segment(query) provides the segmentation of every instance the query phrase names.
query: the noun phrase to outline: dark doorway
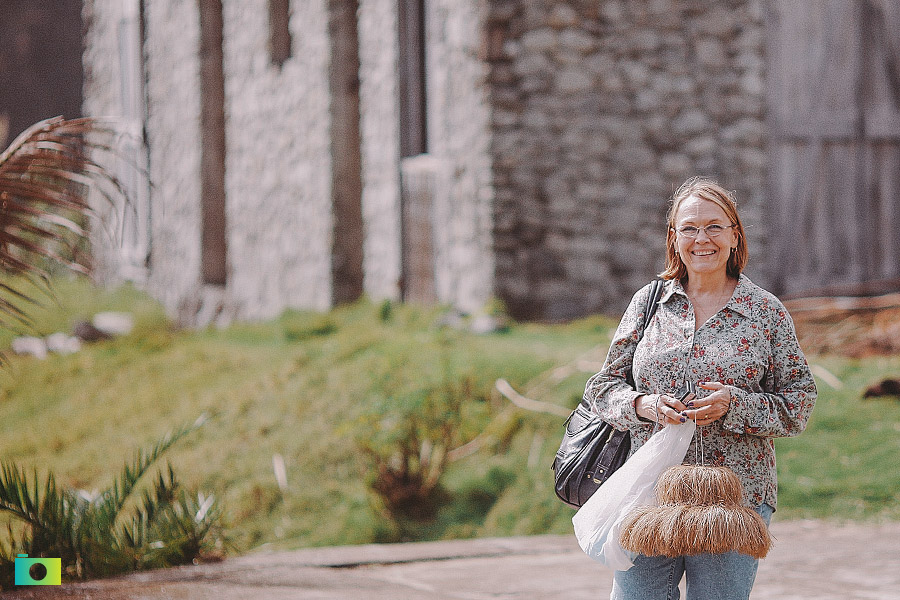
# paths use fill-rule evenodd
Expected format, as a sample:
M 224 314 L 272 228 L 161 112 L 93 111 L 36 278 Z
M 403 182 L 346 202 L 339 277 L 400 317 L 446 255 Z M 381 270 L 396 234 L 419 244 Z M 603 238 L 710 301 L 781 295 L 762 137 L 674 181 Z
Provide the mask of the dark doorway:
M 330 17 L 331 65 L 330 77 L 332 126 L 331 131 L 333 229 L 332 264 L 332 303 L 339 304 L 354 301 L 363 294 L 363 225 L 361 201 L 362 192 L 361 169 L 359 89 L 359 49 L 357 19 L 358 0 L 329 0 Z
M 227 278 L 225 163 L 226 142 L 225 135 L 225 82 L 223 62 L 223 16 L 221 0 L 199 0 L 200 32 L 201 120 L 201 206 L 202 212 L 201 271 L 203 283 L 217 285 L 225 285 Z
M 426 70 L 426 0 L 398 0 L 398 59 L 401 177 L 401 235 L 402 275 L 400 284 L 402 298 L 406 301 L 427 304 L 435 302 L 437 296 L 435 286 L 434 216 L 435 195 L 438 176 L 436 161 L 425 156 L 428 152 Z
M 23 2 L 19 0 L 0 0 L 0 96 L 0 144 L 3 148 L 17 135 L 37 121 L 59 115 L 69 118 L 81 116 L 82 90 L 82 35 L 81 0 L 59 0 L 52 2 Z

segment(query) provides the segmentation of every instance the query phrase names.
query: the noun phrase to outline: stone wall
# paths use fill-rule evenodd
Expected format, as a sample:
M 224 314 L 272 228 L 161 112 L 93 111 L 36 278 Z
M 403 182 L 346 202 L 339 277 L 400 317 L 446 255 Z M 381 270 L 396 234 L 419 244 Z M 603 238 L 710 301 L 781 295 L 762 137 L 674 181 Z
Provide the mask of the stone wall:
M 434 212 L 435 260 L 435 283 L 438 300 L 468 312 L 481 310 L 493 294 L 494 264 L 492 242 L 492 218 L 493 194 L 490 152 L 491 133 L 489 96 L 487 86 L 488 69 L 482 52 L 483 33 L 486 14 L 486 3 L 475 0 L 428 0 L 426 4 L 426 70 L 428 137 L 428 151 L 440 164 L 435 200 Z
M 732 0 L 714 3 L 697 0 L 590 0 L 539 2 L 498 0 L 490 4 L 487 32 L 494 137 L 493 148 L 496 201 L 494 210 L 497 290 L 515 316 L 559 320 L 595 312 L 619 313 L 633 293 L 663 267 L 666 201 L 677 186 L 692 174 L 712 175 L 735 192 L 750 230 L 751 257 L 763 246 L 756 225 L 764 195 L 765 146 L 764 99 L 764 18 L 762 0 Z
M 360 0 L 358 29 L 360 62 L 360 125 L 362 172 L 362 205 L 364 228 L 364 288 L 367 294 L 375 298 L 399 299 L 401 271 L 400 160 L 398 97 L 397 4 L 396 0 Z
M 280 67 L 271 61 L 267 2 L 224 2 L 224 61 L 226 88 L 226 179 L 229 275 L 226 298 L 243 318 L 269 318 L 288 307 L 327 310 L 331 300 L 331 243 L 332 237 L 329 69 L 330 55 L 327 2 L 293 2 L 290 23 L 293 43 L 292 54 Z
M 761 207 L 765 199 L 764 44 L 764 0 L 546 0 L 429 0 L 426 4 L 428 149 L 437 181 L 433 203 L 436 299 L 475 312 L 495 293 L 516 317 L 561 320 L 596 312 L 619 313 L 633 292 L 662 268 L 666 202 L 674 189 L 691 174 L 713 175 L 737 193 L 751 236 L 751 278 L 764 241 Z M 267 318 L 287 307 L 326 309 L 332 300 L 333 241 L 329 13 L 327 1 L 291 2 L 292 56 L 279 65 L 270 60 L 267 2 L 224 2 L 224 56 L 226 111 L 227 281 L 224 288 L 204 287 L 200 273 L 200 116 L 199 23 L 196 2 L 145 1 L 145 75 L 152 215 L 149 290 L 185 321 L 191 321 L 211 298 L 219 309 L 241 318 Z M 397 1 L 360 0 L 358 13 L 364 290 L 373 298 L 399 298 L 402 264 Z M 115 0 L 87 0 L 86 101 L 87 114 L 114 114 L 117 79 L 115 22 L 121 10 Z
M 486 4 L 472 0 L 435 0 L 426 2 L 426 100 L 429 162 L 436 182 L 433 199 L 435 292 L 437 300 L 470 312 L 482 308 L 493 293 L 492 210 L 493 202 L 490 151 L 490 105 L 486 86 L 487 68 L 479 51 Z M 363 157 L 363 205 L 365 228 L 365 290 L 375 298 L 399 298 L 401 270 L 400 172 L 397 2 L 386 0 L 361 0 L 359 13 L 362 153 Z
M 203 285 L 200 272 L 201 166 L 199 23 L 196 2 L 156 0 L 145 3 L 144 85 L 148 105 L 146 125 L 151 182 L 151 254 L 147 289 L 183 322 L 197 324 L 222 311 L 227 317 L 268 318 L 288 307 L 325 309 L 330 305 L 331 201 L 329 137 L 329 52 L 327 3 L 295 3 L 290 22 L 293 39 L 293 56 L 277 67 L 270 59 L 267 3 L 225 2 L 223 16 L 226 111 L 226 198 L 227 280 L 224 288 Z M 116 46 L 122 10 L 120 0 L 90 0 L 84 7 L 88 27 L 84 60 L 86 67 L 85 114 L 117 116 L 121 70 Z M 99 274 L 115 280 L 116 246 L 99 245 L 98 264 L 113 266 Z

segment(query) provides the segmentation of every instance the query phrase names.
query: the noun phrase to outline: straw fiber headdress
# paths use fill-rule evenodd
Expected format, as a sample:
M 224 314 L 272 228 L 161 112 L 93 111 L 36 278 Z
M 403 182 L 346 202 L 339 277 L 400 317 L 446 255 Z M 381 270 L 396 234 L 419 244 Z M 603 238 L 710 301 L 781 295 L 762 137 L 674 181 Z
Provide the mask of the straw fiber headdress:
M 742 505 L 743 489 L 740 481 L 733 471 L 727 467 L 694 465 L 678 465 L 667 470 L 660 477 L 656 490 L 659 506 L 648 506 L 637 508 L 625 518 L 619 539 L 623 548 L 649 556 L 659 555 L 670 557 L 736 551 L 758 559 L 765 557 L 772 543 L 763 518 L 753 510 Z

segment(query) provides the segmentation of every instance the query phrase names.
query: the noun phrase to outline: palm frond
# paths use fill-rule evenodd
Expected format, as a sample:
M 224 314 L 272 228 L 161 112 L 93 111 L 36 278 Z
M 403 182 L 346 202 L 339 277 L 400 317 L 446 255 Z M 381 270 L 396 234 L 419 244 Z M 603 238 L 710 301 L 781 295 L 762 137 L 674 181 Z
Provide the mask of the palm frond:
M 16 138 L 0 155 L 0 275 L 17 275 L 31 282 L 47 280 L 58 267 L 83 273 L 89 270 L 88 253 L 78 250 L 85 240 L 85 221 L 96 213 L 88 201 L 93 189 L 112 207 L 127 204 L 128 197 L 116 176 L 102 165 L 107 159 L 118 157 L 114 141 L 120 134 L 110 122 L 91 118 L 65 120 L 60 116 L 34 124 Z M 4 316 L 26 325 L 19 303 L 32 301 L 30 297 L 15 290 L 0 302 L 0 319 L 5 324 Z M 9 286 L 5 286 L 0 292 L 10 292 Z
M 85 497 L 71 490 L 58 487 L 53 473 L 49 473 L 42 486 L 36 470 L 32 476 L 18 466 L 0 461 L 0 509 L 22 524 L 22 531 L 14 532 L 10 524 L 6 544 L 0 537 L 0 590 L 9 585 L 15 553 L 60 557 L 67 578 L 102 576 L 139 569 L 181 564 L 192 561 L 207 544 L 206 537 L 222 515 L 213 498 L 199 495 L 196 501 L 183 490 L 171 465 L 157 474 L 150 485 L 138 486 L 141 480 L 156 460 L 175 443 L 204 424 L 208 419 L 205 413 L 194 423 L 168 434 L 148 450 L 138 450 L 132 461 L 126 462 L 120 475 L 104 493 Z M 142 498 L 132 499 L 137 491 L 143 489 Z
M 139 481 L 162 454 L 181 439 L 204 424 L 206 420 L 205 414 L 193 424 L 179 429 L 166 435 L 160 440 L 148 451 L 141 449 L 137 451 L 131 463 L 126 463 L 119 477 L 107 491 L 103 493 L 97 501 L 97 510 L 103 521 L 111 527 L 115 526 L 128 499 L 135 490 Z

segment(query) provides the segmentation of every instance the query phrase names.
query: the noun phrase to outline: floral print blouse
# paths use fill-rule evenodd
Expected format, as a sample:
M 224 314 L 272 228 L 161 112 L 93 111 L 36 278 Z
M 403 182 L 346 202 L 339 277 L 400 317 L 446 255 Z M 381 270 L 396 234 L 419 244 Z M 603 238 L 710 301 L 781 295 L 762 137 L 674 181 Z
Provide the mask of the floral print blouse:
M 686 382 L 718 381 L 729 386 L 733 399 L 726 415 L 708 426 L 699 427 L 685 458 L 685 464 L 725 465 L 735 471 L 743 483 L 746 503 L 755 507 L 765 502 L 776 508 L 777 481 L 773 438 L 800 434 L 805 428 L 817 396 L 816 385 L 798 342 L 791 318 L 780 301 L 742 274 L 731 298 L 724 308 L 695 330 L 694 310 L 679 280 L 666 281 L 657 311 L 640 339 L 639 330 L 643 325 L 643 308 L 650 292 L 649 284 L 635 294 L 616 331 L 602 370 L 588 380 L 584 395 L 601 417 L 617 428 L 631 430 L 632 453 L 650 438 L 654 425 L 638 418 L 633 403 L 640 394 L 658 393 L 676 397 Z M 629 369 L 633 369 L 634 388 L 625 380 Z M 698 398 L 713 392 L 697 387 Z

